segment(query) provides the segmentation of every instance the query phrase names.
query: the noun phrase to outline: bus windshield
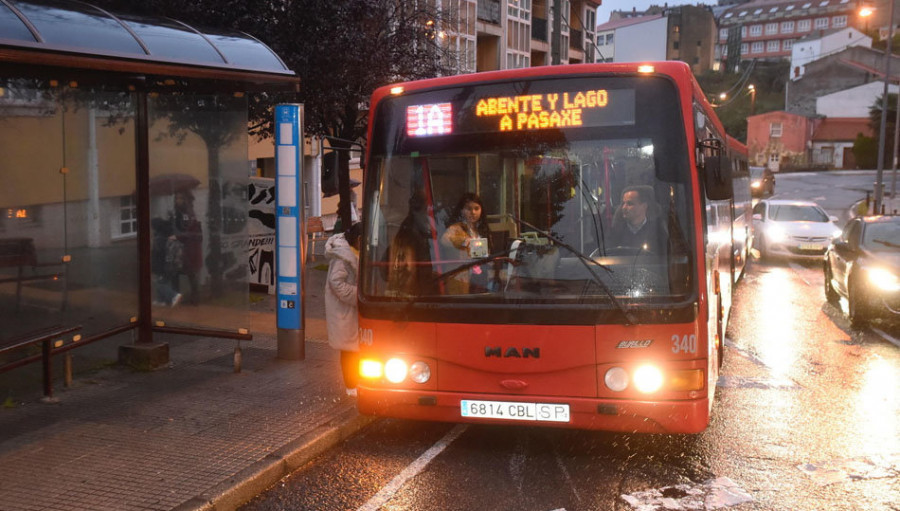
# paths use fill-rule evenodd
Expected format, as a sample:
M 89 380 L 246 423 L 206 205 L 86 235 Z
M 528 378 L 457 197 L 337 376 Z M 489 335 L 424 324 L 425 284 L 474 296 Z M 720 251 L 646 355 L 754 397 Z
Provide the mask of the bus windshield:
M 691 206 L 692 195 L 685 127 L 675 86 L 666 78 L 630 76 L 573 76 L 453 86 L 389 97 L 376 105 L 366 183 L 366 234 L 362 256 L 360 287 L 364 298 L 369 301 L 515 303 L 593 303 L 600 307 L 645 307 L 691 300 L 696 279 Z

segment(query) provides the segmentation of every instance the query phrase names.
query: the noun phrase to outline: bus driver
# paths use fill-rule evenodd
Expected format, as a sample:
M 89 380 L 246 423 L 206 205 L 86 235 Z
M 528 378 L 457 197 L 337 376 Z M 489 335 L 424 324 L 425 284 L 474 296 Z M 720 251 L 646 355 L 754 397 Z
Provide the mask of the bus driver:
M 633 248 L 651 254 L 662 255 L 666 253 L 666 242 L 668 235 L 659 217 L 658 208 L 653 198 L 653 190 L 651 186 L 642 185 L 626 187 L 622 195 L 622 201 L 614 218 L 608 247 L 622 247 Z

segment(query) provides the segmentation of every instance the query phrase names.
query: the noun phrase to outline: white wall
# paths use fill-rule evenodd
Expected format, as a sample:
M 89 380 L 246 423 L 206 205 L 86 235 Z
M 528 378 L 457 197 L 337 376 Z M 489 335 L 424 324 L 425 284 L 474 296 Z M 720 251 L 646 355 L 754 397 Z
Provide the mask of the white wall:
M 850 46 L 862 46 L 871 48 L 872 39 L 854 28 L 848 27 L 842 30 L 814 39 L 804 39 L 795 41 L 792 47 L 791 64 L 791 80 L 798 80 L 805 72 L 805 65 L 813 61 L 828 55 L 836 53 Z M 799 67 L 799 75 L 794 72 Z
M 836 117 L 869 118 L 869 109 L 882 94 L 884 85 L 882 81 L 878 81 L 822 96 L 816 99 L 816 114 L 832 118 Z M 899 86 L 893 84 L 889 86 L 889 93 L 896 93 Z
M 615 62 L 666 61 L 667 18 L 661 18 L 616 29 L 615 42 Z

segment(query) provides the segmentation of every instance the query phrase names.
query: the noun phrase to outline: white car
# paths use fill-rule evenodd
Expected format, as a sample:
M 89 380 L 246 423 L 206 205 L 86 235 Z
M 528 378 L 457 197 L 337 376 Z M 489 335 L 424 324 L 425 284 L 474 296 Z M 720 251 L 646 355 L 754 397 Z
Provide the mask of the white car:
M 765 199 L 758 202 L 753 209 L 754 246 L 759 250 L 761 258 L 779 256 L 822 260 L 823 256 L 835 238 L 841 236 L 841 230 L 835 224 L 837 218 L 829 215 L 816 203 L 809 201 Z

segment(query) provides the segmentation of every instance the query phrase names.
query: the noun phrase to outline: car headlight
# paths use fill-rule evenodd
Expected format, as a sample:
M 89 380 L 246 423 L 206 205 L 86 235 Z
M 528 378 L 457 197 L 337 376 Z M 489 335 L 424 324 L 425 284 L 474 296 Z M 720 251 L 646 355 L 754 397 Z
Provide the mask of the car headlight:
M 882 268 L 870 268 L 867 272 L 869 282 L 875 287 L 881 290 L 892 292 L 900 291 L 900 277 L 892 271 Z
M 760 188 L 761 184 L 761 182 L 759 181 L 754 181 L 751 183 L 751 187 L 754 188 Z
M 768 237 L 769 241 L 779 242 L 784 241 L 787 237 L 787 235 L 783 228 L 777 225 L 772 225 L 767 228 L 766 233 Z

